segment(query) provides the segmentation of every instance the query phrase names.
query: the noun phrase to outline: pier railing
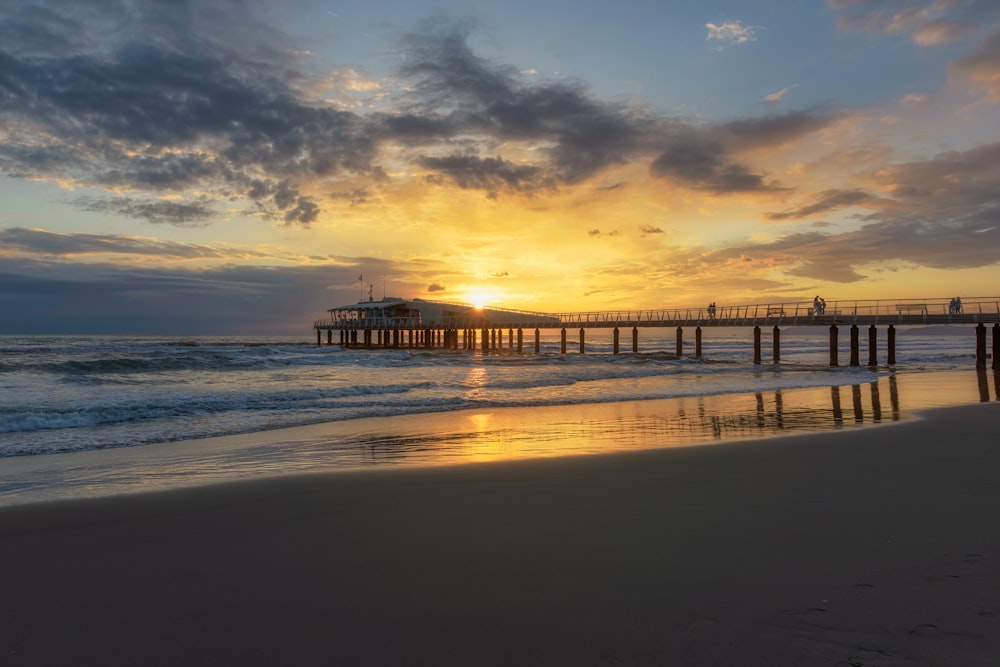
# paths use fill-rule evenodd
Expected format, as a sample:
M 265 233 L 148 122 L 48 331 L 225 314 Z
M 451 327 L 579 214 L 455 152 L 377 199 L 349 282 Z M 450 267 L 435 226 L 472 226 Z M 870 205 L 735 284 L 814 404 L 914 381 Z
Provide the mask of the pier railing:
M 358 319 L 320 319 L 313 324 L 315 329 L 366 330 L 449 329 L 455 330 L 490 328 L 534 328 L 547 329 L 568 327 L 589 328 L 693 326 L 821 325 L 842 324 L 896 324 L 901 325 L 983 323 L 1000 322 L 1000 297 L 963 297 L 959 308 L 952 298 L 853 300 L 830 300 L 818 309 L 812 301 L 777 302 L 693 308 L 618 310 L 560 313 L 531 313 L 526 311 L 506 310 L 498 316 L 487 318 L 481 315 L 430 318 L 414 317 L 374 317 Z

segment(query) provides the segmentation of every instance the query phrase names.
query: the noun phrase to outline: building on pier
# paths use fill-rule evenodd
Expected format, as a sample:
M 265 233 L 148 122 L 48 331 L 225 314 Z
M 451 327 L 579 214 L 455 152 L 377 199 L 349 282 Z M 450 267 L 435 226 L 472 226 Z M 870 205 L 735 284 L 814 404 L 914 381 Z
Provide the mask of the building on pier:
M 337 330 L 380 329 L 393 331 L 404 330 L 454 330 L 505 327 L 536 327 L 545 328 L 561 326 L 559 317 L 527 311 L 495 308 L 480 308 L 470 305 L 425 300 L 417 298 L 408 300 L 397 297 L 385 297 L 379 301 L 371 300 L 329 309 L 330 318 L 315 323 L 315 329 Z

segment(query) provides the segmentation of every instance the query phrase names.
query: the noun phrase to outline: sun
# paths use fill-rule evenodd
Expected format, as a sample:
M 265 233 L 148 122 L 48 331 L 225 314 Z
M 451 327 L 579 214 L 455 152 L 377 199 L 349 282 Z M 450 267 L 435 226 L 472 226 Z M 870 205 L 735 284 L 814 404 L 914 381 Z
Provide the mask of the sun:
M 486 306 L 489 301 L 489 295 L 479 292 L 481 293 L 474 293 L 470 294 L 468 298 L 471 303 L 477 310 L 481 310 Z

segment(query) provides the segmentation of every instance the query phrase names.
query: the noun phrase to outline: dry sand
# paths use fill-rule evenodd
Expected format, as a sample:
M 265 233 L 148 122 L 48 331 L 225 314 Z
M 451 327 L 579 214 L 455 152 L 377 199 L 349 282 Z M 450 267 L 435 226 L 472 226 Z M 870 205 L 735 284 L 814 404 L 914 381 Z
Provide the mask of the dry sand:
M 312 475 L 161 493 L 0 509 L 0 664 L 9 665 L 930 665 L 1000 665 L 1000 405 L 994 403 L 930 412 L 918 421 L 854 430 L 688 448 L 451 467 Z

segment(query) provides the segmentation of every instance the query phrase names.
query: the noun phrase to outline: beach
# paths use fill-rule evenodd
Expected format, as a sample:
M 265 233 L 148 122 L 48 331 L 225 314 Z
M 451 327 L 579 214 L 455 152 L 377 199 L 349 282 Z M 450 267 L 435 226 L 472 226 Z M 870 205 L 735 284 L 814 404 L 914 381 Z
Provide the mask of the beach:
M 441 466 L 385 468 L 275 477 L 173 490 L 0 508 L 3 664 L 15 665 L 236 664 L 469 665 L 995 665 L 1000 654 L 1000 449 L 995 442 L 1000 406 L 992 403 L 925 411 L 917 419 L 858 428 L 698 446 Z

